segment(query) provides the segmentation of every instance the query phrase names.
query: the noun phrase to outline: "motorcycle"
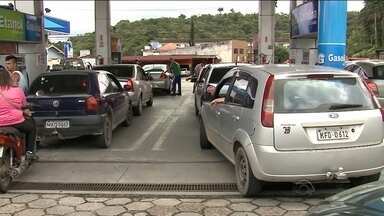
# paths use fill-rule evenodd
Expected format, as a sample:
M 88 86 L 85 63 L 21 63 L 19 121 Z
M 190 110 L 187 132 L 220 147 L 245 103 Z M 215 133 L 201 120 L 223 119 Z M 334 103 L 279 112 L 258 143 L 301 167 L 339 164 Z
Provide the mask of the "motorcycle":
M 25 135 L 21 133 L 16 129 L 11 127 L 0 127 L 0 193 L 6 193 L 12 181 L 26 170 L 31 164 L 32 160 L 26 157 L 25 144 Z

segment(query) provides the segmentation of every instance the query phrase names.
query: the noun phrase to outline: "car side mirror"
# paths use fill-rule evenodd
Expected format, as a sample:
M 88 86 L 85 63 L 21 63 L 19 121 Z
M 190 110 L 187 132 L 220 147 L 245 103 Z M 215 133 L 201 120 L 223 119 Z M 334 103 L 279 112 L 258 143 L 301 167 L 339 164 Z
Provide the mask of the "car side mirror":
M 197 81 L 197 77 L 193 77 L 189 80 L 191 80 L 191 82 L 196 82 Z

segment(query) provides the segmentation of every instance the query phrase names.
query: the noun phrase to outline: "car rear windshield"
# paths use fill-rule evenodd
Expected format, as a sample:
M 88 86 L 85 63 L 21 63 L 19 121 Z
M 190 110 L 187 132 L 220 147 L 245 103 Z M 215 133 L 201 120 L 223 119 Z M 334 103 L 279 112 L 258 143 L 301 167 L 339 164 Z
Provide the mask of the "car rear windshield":
M 275 113 L 298 113 L 321 112 L 328 112 L 349 111 L 375 109 L 375 106 L 371 96 L 367 89 L 355 78 L 331 78 L 327 79 L 296 79 L 276 80 L 275 87 Z
M 162 71 L 150 71 L 149 73 L 151 77 L 155 79 L 159 79 L 162 73 Z
M 230 70 L 236 66 L 230 66 L 228 67 L 224 67 L 214 68 L 211 73 L 210 80 L 209 78 L 209 83 L 218 83 L 226 73 Z
M 384 65 L 379 65 L 381 66 L 377 66 L 373 68 L 373 78 L 376 79 L 384 79 Z
M 107 71 L 115 75 L 116 77 L 121 78 L 130 78 L 134 77 L 134 66 L 128 65 L 124 65 L 126 66 L 99 66 L 94 68 L 97 70 L 102 70 Z
M 32 84 L 30 90 L 30 95 L 43 96 L 62 95 L 83 94 L 87 94 L 89 89 L 89 80 L 87 74 L 75 75 L 72 74 L 68 75 L 63 74 L 53 75 L 42 76 L 36 79 Z

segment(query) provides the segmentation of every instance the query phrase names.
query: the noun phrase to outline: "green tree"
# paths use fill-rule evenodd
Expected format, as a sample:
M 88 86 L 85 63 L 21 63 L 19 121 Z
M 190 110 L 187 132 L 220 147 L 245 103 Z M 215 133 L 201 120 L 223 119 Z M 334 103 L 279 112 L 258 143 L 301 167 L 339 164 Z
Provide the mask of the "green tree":
M 276 64 L 284 63 L 287 59 L 288 61 L 289 55 L 289 50 L 286 48 L 282 46 L 276 46 L 274 52 L 274 60 Z

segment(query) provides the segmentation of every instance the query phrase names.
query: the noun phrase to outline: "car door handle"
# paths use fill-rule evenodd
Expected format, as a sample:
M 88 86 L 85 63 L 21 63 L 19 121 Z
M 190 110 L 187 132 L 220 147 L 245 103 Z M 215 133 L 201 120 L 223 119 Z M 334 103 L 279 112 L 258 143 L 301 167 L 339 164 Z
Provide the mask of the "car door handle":
M 240 117 L 235 115 L 232 116 L 232 117 L 234 121 L 239 121 L 240 119 Z

